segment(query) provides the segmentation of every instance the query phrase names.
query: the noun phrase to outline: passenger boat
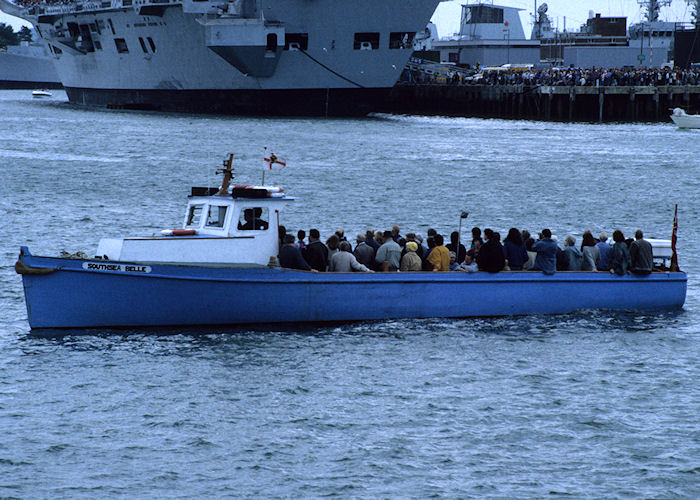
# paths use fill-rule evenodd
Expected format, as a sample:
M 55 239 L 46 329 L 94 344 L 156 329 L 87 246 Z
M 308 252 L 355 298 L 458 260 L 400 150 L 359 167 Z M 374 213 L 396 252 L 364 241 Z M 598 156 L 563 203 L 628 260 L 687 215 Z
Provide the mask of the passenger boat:
M 671 116 L 672 121 L 680 128 L 696 129 L 700 129 L 700 115 L 690 115 L 686 113 L 683 109 L 679 108 L 675 108 Z
M 33 329 L 62 328 L 318 322 L 336 322 L 398 318 L 464 317 L 567 313 L 584 309 L 641 310 L 664 310 L 681 308 L 685 302 L 687 277 L 683 272 L 658 271 L 646 276 L 619 276 L 601 272 L 561 272 L 551 276 L 538 272 L 463 273 L 459 272 L 359 273 L 317 273 L 277 268 L 279 213 L 296 201 L 281 188 L 269 186 L 230 185 L 233 173 L 232 154 L 224 164 L 221 188 L 192 188 L 182 227 L 151 236 L 101 239 L 94 258 L 62 258 L 34 256 L 27 247 L 22 247 L 15 269 L 22 276 L 29 323 Z

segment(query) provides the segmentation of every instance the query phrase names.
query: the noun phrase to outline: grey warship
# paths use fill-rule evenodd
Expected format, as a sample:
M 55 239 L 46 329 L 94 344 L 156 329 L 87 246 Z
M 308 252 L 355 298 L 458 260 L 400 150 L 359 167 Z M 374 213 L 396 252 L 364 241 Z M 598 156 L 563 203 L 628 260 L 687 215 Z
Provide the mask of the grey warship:
M 415 33 L 423 29 L 441 0 L 153 0 L 92 0 L 64 2 L 25 0 L 0 0 L 0 9 L 33 23 L 52 55 L 57 72 L 71 103 L 114 108 L 233 114 L 349 116 L 366 114 L 387 96 L 410 57 Z

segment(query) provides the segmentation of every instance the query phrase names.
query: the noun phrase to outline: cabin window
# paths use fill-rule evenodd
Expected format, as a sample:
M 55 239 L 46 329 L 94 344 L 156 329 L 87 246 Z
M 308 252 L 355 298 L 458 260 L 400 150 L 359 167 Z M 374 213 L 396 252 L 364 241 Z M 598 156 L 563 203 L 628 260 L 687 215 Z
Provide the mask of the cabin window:
M 389 49 L 406 49 L 412 47 L 416 32 L 392 32 L 390 34 Z
M 210 205 L 209 210 L 206 222 L 206 227 L 222 228 L 224 227 L 225 219 L 226 218 L 227 206 L 220 206 Z
M 102 50 L 101 42 L 96 40 L 92 43 L 94 43 L 94 47 L 99 50 Z
M 308 50 L 308 33 L 286 33 L 285 36 L 285 45 L 284 50 L 302 50 L 304 51 Z
M 113 24 L 111 19 L 108 18 L 107 20 L 110 27 L 110 29 L 113 35 L 116 34 L 115 31 Z
M 125 39 L 121 38 L 115 38 L 114 40 L 118 53 L 127 53 L 129 52 Z
M 238 226 L 238 230 L 267 230 L 269 226 L 269 212 L 267 207 L 254 207 L 252 208 L 246 208 L 241 211 Z
M 267 41 L 266 50 L 269 51 L 276 51 L 277 47 L 277 36 L 275 33 L 271 33 L 267 35 Z
M 139 41 L 143 52 L 146 53 L 148 53 L 148 51 L 146 47 L 145 43 L 142 37 L 139 37 Z
M 156 51 L 156 47 L 154 42 L 152 38 L 151 37 L 147 37 L 147 40 L 150 47 L 151 48 L 151 52 L 155 53 Z
M 379 48 L 380 33 L 373 32 L 375 33 L 355 33 L 354 38 L 354 50 L 375 50 Z
M 203 205 L 190 205 L 187 218 L 187 226 L 192 226 L 199 227 L 200 225 Z

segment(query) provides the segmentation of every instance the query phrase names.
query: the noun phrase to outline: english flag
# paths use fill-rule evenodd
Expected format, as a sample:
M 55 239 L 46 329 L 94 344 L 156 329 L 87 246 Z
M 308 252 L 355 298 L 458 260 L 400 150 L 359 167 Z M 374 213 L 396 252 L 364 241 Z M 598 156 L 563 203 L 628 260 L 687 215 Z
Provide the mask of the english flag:
M 282 166 L 282 167 L 286 166 L 286 161 L 285 159 L 275 155 L 275 154 L 271 152 L 271 153 L 265 155 L 264 160 L 267 165 L 271 170 L 274 164 L 278 164 Z

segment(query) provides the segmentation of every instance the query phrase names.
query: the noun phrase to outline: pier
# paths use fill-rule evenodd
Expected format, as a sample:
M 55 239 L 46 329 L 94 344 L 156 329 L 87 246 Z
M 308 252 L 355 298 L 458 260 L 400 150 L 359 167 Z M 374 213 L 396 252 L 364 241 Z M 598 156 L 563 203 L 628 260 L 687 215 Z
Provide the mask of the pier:
M 680 107 L 691 113 L 700 112 L 700 85 L 638 86 L 544 86 L 514 85 L 462 85 L 398 83 L 393 89 L 389 100 L 380 111 L 395 113 L 512 119 L 519 119 L 570 122 L 668 122 L 671 108 Z

